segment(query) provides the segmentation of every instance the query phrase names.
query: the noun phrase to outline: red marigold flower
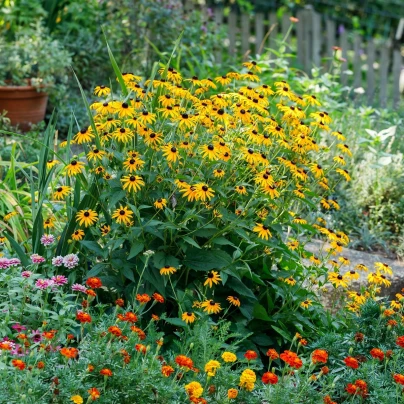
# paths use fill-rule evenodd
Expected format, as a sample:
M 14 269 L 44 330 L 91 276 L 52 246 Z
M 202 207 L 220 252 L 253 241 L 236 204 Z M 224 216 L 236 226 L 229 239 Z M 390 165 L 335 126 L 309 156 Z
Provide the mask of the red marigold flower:
M 135 326 L 131 326 L 131 330 L 136 333 L 137 333 L 138 336 L 140 340 L 144 340 L 146 337 L 146 333 L 145 335 L 144 331 L 139 328 Z
M 124 306 L 124 300 L 120 298 L 116 300 L 115 303 L 117 306 L 122 307 Z
M 323 366 L 321 369 L 321 372 L 325 375 L 329 373 L 329 368 L 327 366 Z
M 347 366 L 353 368 L 353 369 L 357 369 L 359 366 L 359 365 L 358 361 L 354 358 L 350 356 L 349 356 L 345 358 L 344 361 Z
M 147 294 L 137 294 L 136 299 L 137 300 L 142 304 L 144 304 L 148 303 L 151 299 L 151 297 Z
M 299 344 L 305 346 L 309 343 L 308 342 L 306 339 L 302 338 L 299 340 Z
M 331 397 L 328 395 L 323 398 L 323 403 L 326 404 L 337 404 L 337 403 L 333 401 Z
M 378 359 L 381 361 L 384 359 L 384 352 L 380 349 L 376 348 L 372 348 L 374 349 L 371 349 L 370 354 L 373 358 Z
M 90 315 L 87 313 L 80 311 L 76 313 L 76 319 L 82 323 L 91 323 L 92 319 Z
M 69 340 L 71 340 L 75 339 L 75 336 L 72 334 L 67 334 L 67 337 L 65 337 Z
M 194 368 L 193 367 L 193 360 L 184 355 L 179 355 L 175 358 L 175 362 L 181 367 L 187 367 L 190 369 Z
M 394 377 L 395 382 L 399 384 L 404 385 L 404 375 L 400 374 L 394 374 L 393 379 Z
M 387 358 L 391 358 L 391 357 L 393 353 L 393 351 L 391 350 L 387 350 L 385 353 L 385 355 Z
M 158 320 L 160 319 L 158 315 L 154 314 L 152 314 L 152 320 L 156 321 L 160 321 Z
M 16 359 L 14 359 L 11 361 L 13 366 L 16 368 L 17 368 L 22 371 L 23 370 L 24 370 L 26 366 L 25 362 L 21 361 L 23 360 Z
M 119 327 L 115 326 L 111 326 L 108 328 L 108 332 L 109 332 L 114 335 L 114 336 L 119 337 L 122 335 L 122 331 Z
M 54 338 L 57 332 L 57 330 L 51 330 L 49 331 L 44 331 L 42 334 L 42 335 L 44 338 L 49 340 Z
M 160 303 L 164 303 L 164 301 L 165 301 L 163 296 L 162 295 L 158 293 L 154 293 L 152 296 L 154 300 Z
M 37 368 L 39 369 L 43 369 L 45 367 L 45 363 L 43 361 L 39 361 L 37 364 Z
M 129 312 L 125 313 L 123 321 L 124 321 L 128 322 L 133 323 L 138 321 L 138 318 L 136 314 L 132 312 Z
M 273 385 L 278 383 L 278 376 L 271 372 L 267 372 L 263 374 L 262 378 L 262 382 L 265 384 L 271 384 Z
M 93 372 L 94 370 L 94 366 L 92 364 L 88 364 L 87 367 L 87 371 L 89 372 Z
M 163 365 L 165 366 L 162 366 L 161 370 L 162 374 L 166 377 L 168 377 L 174 372 L 174 368 L 168 365 Z
M 96 297 L 96 293 L 95 291 L 91 289 L 87 289 L 86 292 L 87 295 L 89 296 Z
M 254 360 L 258 358 L 258 354 L 255 351 L 251 350 L 247 350 L 247 351 L 244 355 L 244 357 L 248 360 Z
M 266 351 L 266 356 L 268 356 L 271 360 L 275 360 L 279 358 L 279 355 L 275 349 L 268 349 L 267 353 Z
M 399 336 L 398 338 L 397 336 L 396 343 L 396 344 L 402 348 L 404 348 L 404 336 Z
M 113 373 L 110 369 L 106 368 L 104 368 L 100 370 L 100 374 L 104 376 L 110 377 L 114 374 Z
M 398 325 L 397 321 L 393 319 L 391 319 L 387 321 L 387 326 L 394 327 Z
M 356 394 L 357 388 L 354 384 L 350 383 L 349 382 L 345 389 L 348 393 L 349 394 Z
M 325 364 L 327 362 L 328 358 L 328 354 L 326 350 L 320 349 L 316 349 L 312 354 L 312 363 L 321 363 Z
M 93 289 L 96 289 L 102 287 L 102 282 L 99 278 L 95 277 L 91 277 L 86 280 L 87 287 L 88 286 Z
M 93 401 L 97 400 L 100 396 L 101 395 L 98 389 L 93 387 L 88 390 L 88 394 L 89 393 L 91 398 Z

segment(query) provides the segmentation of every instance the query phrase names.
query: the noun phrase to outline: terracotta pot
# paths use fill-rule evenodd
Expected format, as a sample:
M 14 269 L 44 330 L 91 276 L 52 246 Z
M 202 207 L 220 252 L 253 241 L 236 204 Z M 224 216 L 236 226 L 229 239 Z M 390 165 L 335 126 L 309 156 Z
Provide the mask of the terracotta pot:
M 0 112 L 7 110 L 7 117 L 10 118 L 12 125 L 18 125 L 23 130 L 29 130 L 32 124 L 38 123 L 44 119 L 45 115 L 48 98 L 48 95 L 44 92 L 38 92 L 34 86 L 0 86 Z

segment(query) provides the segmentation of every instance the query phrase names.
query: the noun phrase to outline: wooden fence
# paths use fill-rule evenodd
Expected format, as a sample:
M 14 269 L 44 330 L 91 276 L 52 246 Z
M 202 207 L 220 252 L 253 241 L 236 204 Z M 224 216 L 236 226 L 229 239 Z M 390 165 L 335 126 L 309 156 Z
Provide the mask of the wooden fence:
M 339 53 L 343 61 L 341 65 L 341 80 L 342 84 L 358 90 L 356 97 L 361 97 L 360 93 L 364 90 L 363 98 L 369 105 L 379 105 L 384 108 L 388 106 L 398 107 L 400 100 L 400 77 L 403 66 L 402 49 L 398 45 L 399 41 L 403 35 L 404 17 L 400 20 L 399 26 L 391 38 L 383 40 L 368 39 L 362 38 L 359 34 L 350 32 L 332 20 L 325 18 L 310 7 L 300 10 L 295 17 L 300 21 L 292 23 L 290 19 L 291 15 L 285 14 L 279 20 L 275 11 L 268 14 L 258 13 L 253 15 L 241 14 L 232 9 L 225 17 L 223 8 L 216 6 L 213 10 L 214 20 L 218 26 L 226 27 L 227 37 L 226 46 L 230 57 L 246 57 L 261 54 L 268 48 L 277 50 L 281 40 L 291 28 L 287 43 L 291 52 L 296 54 L 297 66 L 306 72 L 310 74 L 313 66 L 322 66 L 328 70 L 335 52 L 334 47 L 341 47 Z M 214 58 L 220 63 L 222 59 L 222 51 L 218 49 Z M 269 51 L 268 57 L 272 57 Z

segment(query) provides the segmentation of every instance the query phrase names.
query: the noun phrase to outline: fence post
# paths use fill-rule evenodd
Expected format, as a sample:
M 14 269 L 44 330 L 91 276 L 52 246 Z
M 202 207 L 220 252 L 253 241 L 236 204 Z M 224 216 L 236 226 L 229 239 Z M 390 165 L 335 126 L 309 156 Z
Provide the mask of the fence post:
M 304 52 L 305 48 L 304 37 L 304 11 L 300 9 L 297 13 L 297 17 L 299 21 L 296 26 L 297 46 L 297 60 L 301 68 L 302 66 L 303 68 L 305 55 Z
M 334 53 L 333 47 L 334 47 L 336 42 L 335 39 L 336 26 L 335 21 L 334 21 L 327 19 L 326 22 L 326 47 L 327 47 L 326 51 L 326 55 L 329 59 L 327 62 L 327 70 L 331 70 L 330 69 L 333 63 Z
M 385 109 L 387 105 L 387 95 L 388 79 L 389 57 L 391 44 L 389 40 L 385 43 L 381 47 L 380 58 L 380 106 Z
M 348 41 L 347 32 L 344 26 L 341 25 L 339 28 L 340 32 L 340 46 L 342 49 L 341 54 L 342 52 L 342 58 L 346 61 L 342 61 L 341 66 L 341 82 L 343 86 L 346 86 L 348 81 L 348 75 L 344 73 L 348 68 L 348 63 L 347 59 L 348 55 Z
M 235 10 L 231 10 L 228 17 L 228 26 L 229 46 L 229 53 L 230 57 L 234 57 L 236 52 L 236 43 L 237 23 L 237 14 Z
M 219 32 L 221 30 L 223 21 L 223 9 L 220 7 L 215 7 L 214 10 L 214 19 L 217 31 Z M 219 64 L 223 63 L 222 62 L 222 50 L 220 49 L 220 45 L 219 43 L 219 47 L 215 49 L 215 61 Z
M 373 98 L 374 98 L 375 86 L 375 74 L 374 70 L 375 54 L 375 46 L 373 41 L 373 37 L 368 39 L 367 52 L 367 86 L 368 104 L 372 104 Z
M 260 47 L 263 41 L 264 37 L 264 14 L 262 13 L 257 13 L 255 16 L 255 54 L 254 56 L 260 52 Z
M 269 23 L 270 29 L 273 28 L 269 36 L 269 48 L 274 49 L 278 48 L 277 47 L 277 38 L 279 30 L 279 26 L 276 13 L 272 11 L 269 15 Z M 273 54 L 269 53 L 269 57 L 270 59 L 275 58 Z
M 243 60 L 245 60 L 249 57 L 247 56 L 250 52 L 250 14 L 248 13 L 243 13 L 241 17 L 241 44 L 242 50 Z
M 360 35 L 359 34 L 355 34 L 354 39 L 354 64 L 353 62 L 354 68 L 354 78 L 353 87 L 356 88 L 361 87 L 362 81 L 362 67 L 361 50 L 361 46 L 362 40 Z
M 393 56 L 393 70 L 392 68 L 393 76 L 393 108 L 397 108 L 399 104 L 400 100 L 400 78 L 402 63 L 402 58 L 401 54 L 400 49 L 394 49 Z
M 313 10 L 312 13 L 312 56 L 313 64 L 318 67 L 320 67 L 321 61 L 321 37 L 322 39 L 321 30 L 321 15 Z
M 308 73 L 310 74 L 311 70 L 312 60 L 311 61 L 312 54 L 311 50 L 312 38 L 312 14 L 310 9 L 305 9 L 303 14 L 304 20 L 304 70 Z

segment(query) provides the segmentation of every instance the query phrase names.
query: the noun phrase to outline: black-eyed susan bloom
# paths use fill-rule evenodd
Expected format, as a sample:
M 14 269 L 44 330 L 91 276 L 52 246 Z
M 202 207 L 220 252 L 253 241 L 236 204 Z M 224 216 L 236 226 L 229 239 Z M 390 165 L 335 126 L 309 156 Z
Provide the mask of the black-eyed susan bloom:
M 328 273 L 328 279 L 334 286 L 338 288 L 339 287 L 346 288 L 348 285 L 349 278 L 345 275 L 342 275 L 337 272 L 332 272 Z
M 202 145 L 200 148 L 201 153 L 203 158 L 206 158 L 210 160 L 216 160 L 219 158 L 220 154 L 220 152 L 218 148 L 211 144 L 207 145 Z
M 123 189 L 128 191 L 129 192 L 135 192 L 135 193 L 141 189 L 145 184 L 141 176 L 135 175 L 132 175 L 128 176 L 124 176 L 120 179 L 123 185 Z
M 163 155 L 164 155 L 168 162 L 172 162 L 175 163 L 180 157 L 178 148 L 170 144 L 164 146 L 160 149 L 163 151 Z
M 129 157 L 123 162 L 123 166 L 125 170 L 131 173 L 137 170 L 143 166 L 144 165 L 144 161 L 142 159 L 134 157 Z
M 70 194 L 72 188 L 68 186 L 60 186 L 55 189 L 53 194 L 53 198 L 57 200 L 61 200 L 65 198 L 66 196 Z
M 374 265 L 377 270 L 381 271 L 390 275 L 394 274 L 393 273 L 392 269 L 388 264 L 380 262 L 375 262 Z
M 291 286 L 294 286 L 295 285 L 297 281 L 292 277 L 287 277 L 289 278 L 284 279 L 284 282 Z
M 95 211 L 91 209 L 87 209 L 85 210 L 80 210 L 76 215 L 76 222 L 78 222 L 80 226 L 84 225 L 86 227 L 92 226 L 98 219 L 98 213 Z
M 204 283 L 204 286 L 208 286 L 211 288 L 215 285 L 219 284 L 219 283 L 221 280 L 220 276 L 218 272 L 213 270 L 209 272 Z
M 265 225 L 261 223 L 256 223 L 256 225 L 253 229 L 253 232 L 257 233 L 258 237 L 263 239 L 268 240 L 272 235 L 268 227 Z
M 240 194 L 241 195 L 247 195 L 248 193 L 246 187 L 242 185 L 237 185 L 235 188 L 236 193 Z
M 233 296 L 229 296 L 225 299 L 232 305 L 238 307 L 240 307 L 241 303 L 238 297 Z
M 131 224 L 133 213 L 128 207 L 120 205 L 120 207 L 113 212 L 112 217 L 112 218 L 116 220 L 117 223 L 127 225 Z
M 300 305 L 301 307 L 306 309 L 310 307 L 309 306 L 313 305 L 312 304 L 312 300 L 308 299 L 307 299 L 303 301 L 302 301 Z
M 103 85 L 99 86 L 96 86 L 94 90 L 94 94 L 97 96 L 101 96 L 100 97 L 109 95 L 111 91 L 110 88 Z
M 168 265 L 163 266 L 165 267 L 160 268 L 160 274 L 163 275 L 171 275 L 178 271 L 177 270 L 175 267 Z
M 51 229 L 55 227 L 54 219 L 53 218 L 49 218 L 45 220 L 44 221 L 43 223 L 44 229 Z
M 105 236 L 110 233 L 111 229 L 111 226 L 107 224 L 104 224 L 100 226 L 100 230 L 102 235 Z
M 346 179 L 345 180 L 349 182 L 351 179 L 350 175 L 349 174 L 348 170 L 339 168 L 337 168 L 336 171 L 339 174 L 343 177 Z
M 87 157 L 89 161 L 94 160 L 102 160 L 102 159 L 106 154 L 106 152 L 102 150 L 96 149 L 98 148 L 93 148 L 87 155 Z
M 73 137 L 74 141 L 78 144 L 87 143 L 91 141 L 95 137 L 94 135 L 89 128 L 83 128 Z
M 57 165 L 58 163 L 59 165 L 59 161 L 55 159 L 51 159 L 47 161 L 46 165 L 48 169 L 50 169 Z
M 160 198 L 156 200 L 153 204 L 154 205 L 156 209 L 162 209 L 167 206 L 167 200 L 164 198 Z
M 85 166 L 83 162 L 78 161 L 74 159 L 64 168 L 64 171 L 69 177 L 78 175 L 79 174 L 83 171 L 84 167 Z
M 197 200 L 205 201 L 208 200 L 208 201 L 214 197 L 214 190 L 204 183 L 199 183 L 194 186 L 195 198 Z
M 213 300 L 207 300 L 203 302 L 202 301 L 201 307 L 204 309 L 202 310 L 206 312 L 209 314 L 215 314 L 219 313 L 222 309 L 220 303 L 216 302 Z
M 74 231 L 71 236 L 71 239 L 75 241 L 79 241 L 83 239 L 84 235 L 85 234 L 83 230 L 79 229 L 75 231 Z
M 184 312 L 182 315 L 182 320 L 186 322 L 188 324 L 192 324 L 196 319 L 195 313 L 191 312 Z

